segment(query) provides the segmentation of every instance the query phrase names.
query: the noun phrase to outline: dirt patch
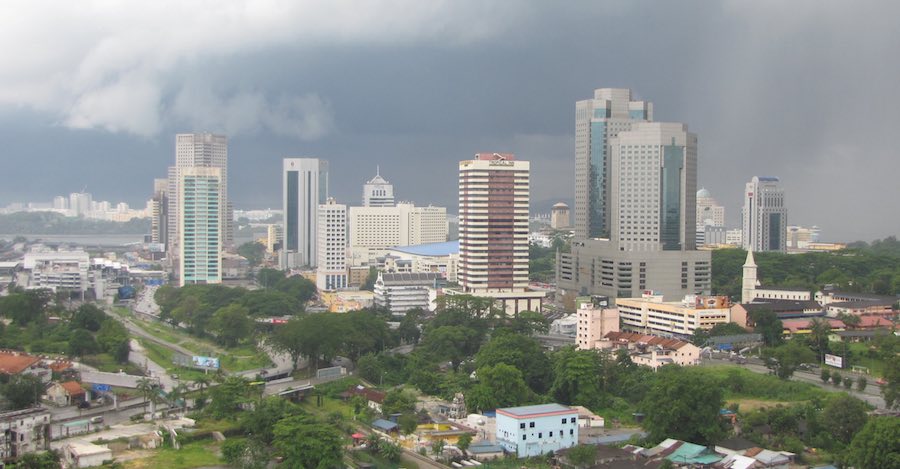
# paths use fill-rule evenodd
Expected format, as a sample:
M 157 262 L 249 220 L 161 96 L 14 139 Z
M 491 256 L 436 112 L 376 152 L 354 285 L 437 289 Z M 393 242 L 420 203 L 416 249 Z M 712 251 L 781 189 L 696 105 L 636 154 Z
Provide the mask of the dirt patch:
M 785 401 L 765 400 L 745 398 L 746 399 L 730 399 L 726 400 L 726 406 L 735 403 L 739 404 L 739 412 L 743 413 L 760 409 L 774 407 L 778 405 L 783 405 L 787 406 L 793 403 Z

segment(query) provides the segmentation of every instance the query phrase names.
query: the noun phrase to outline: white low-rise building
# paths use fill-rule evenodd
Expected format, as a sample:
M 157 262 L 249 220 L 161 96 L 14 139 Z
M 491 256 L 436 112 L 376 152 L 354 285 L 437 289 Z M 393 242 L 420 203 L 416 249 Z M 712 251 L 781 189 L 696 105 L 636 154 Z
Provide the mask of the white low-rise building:
M 507 451 L 521 457 L 528 457 L 542 455 L 552 451 L 556 451 L 578 445 L 578 410 L 562 405 L 553 403 L 500 409 L 496 409 L 496 442 Z
M 22 410 L 0 413 L 0 426 L 3 430 L 0 434 L 0 460 L 6 461 L 18 459 L 25 454 L 47 450 L 50 438 L 50 421 L 51 415 L 48 409 L 40 408 L 31 408 Z
M 84 441 L 74 441 L 67 444 L 63 450 L 63 458 L 69 468 L 83 468 L 101 466 L 105 461 L 113 460 L 112 452 L 107 446 L 97 445 Z
M 437 289 L 445 283 L 441 275 L 436 273 L 386 273 L 380 272 L 374 286 L 375 302 L 377 306 L 389 309 L 393 315 L 405 315 L 410 309 L 419 308 L 429 311 L 434 311 L 436 306 Z
M 611 307 L 609 298 L 604 296 L 594 296 L 576 299 L 577 313 L 576 345 L 579 350 L 588 350 L 598 348 L 598 344 L 608 332 L 616 332 L 620 330 L 619 323 L 619 314 L 617 308 Z

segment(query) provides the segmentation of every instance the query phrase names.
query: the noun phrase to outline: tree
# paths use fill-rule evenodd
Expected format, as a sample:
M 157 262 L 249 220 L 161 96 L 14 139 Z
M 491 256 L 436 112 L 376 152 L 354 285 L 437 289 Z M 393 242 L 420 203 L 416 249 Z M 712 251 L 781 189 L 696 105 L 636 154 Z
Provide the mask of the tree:
M 102 350 L 110 354 L 115 358 L 117 362 L 123 364 L 128 362 L 128 355 L 130 351 L 130 341 L 127 329 L 116 320 L 106 319 L 101 326 L 96 336 L 96 340 Z
M 39 376 L 24 373 L 11 376 L 8 382 L 0 387 L 0 393 L 8 402 L 12 410 L 18 410 L 27 408 L 37 404 L 44 389 L 44 386 Z
M 809 348 L 803 345 L 799 341 L 793 340 L 774 348 L 768 348 L 763 351 L 763 357 L 768 368 L 772 369 L 779 378 L 785 379 L 789 379 L 800 364 L 814 362 L 815 356 Z
M 465 433 L 458 438 L 456 446 L 461 450 L 465 452 L 471 444 L 473 439 L 472 434 L 469 433 Z
M 829 335 L 831 334 L 831 328 L 830 324 L 827 320 L 820 318 L 812 318 L 810 322 L 810 331 L 809 340 L 814 349 L 816 350 L 819 362 L 823 361 L 824 354 L 828 352 Z
M 194 384 L 198 389 L 198 396 L 195 402 L 196 408 L 203 408 L 205 404 L 206 400 L 206 396 L 205 389 L 208 388 L 211 382 L 210 378 L 206 374 L 201 375 L 194 379 Z
M 822 368 L 820 375 L 820 379 L 821 379 L 823 383 L 827 384 L 829 382 L 831 375 L 830 371 L 826 368 Z
M 262 263 L 265 257 L 266 247 L 262 244 L 254 241 L 250 241 L 240 245 L 237 249 L 238 254 L 247 259 L 249 264 L 254 267 Z
M 137 382 L 136 388 L 141 394 L 144 400 L 144 412 L 146 413 L 148 403 L 152 395 L 156 390 L 156 382 L 148 378 L 140 378 Z
M 101 327 L 104 322 L 108 319 L 103 311 L 95 305 L 88 303 L 80 305 L 75 311 L 70 322 L 73 329 L 85 329 L 92 332 L 97 332 Z
M 386 459 L 392 462 L 399 462 L 400 458 L 402 454 L 402 450 L 400 447 L 389 440 L 382 440 L 379 444 L 377 449 L 379 453 Z
M 240 427 L 246 434 L 251 435 L 266 445 L 271 444 L 274 438 L 274 428 L 277 422 L 283 418 L 290 416 L 297 415 L 302 413 L 298 406 L 282 398 L 275 396 L 263 399 L 252 411 L 245 411 L 240 413 L 239 420 Z
M 424 311 L 420 308 L 413 308 L 406 312 L 405 316 L 401 320 L 397 331 L 400 339 L 410 344 L 418 344 L 421 334 L 420 326 L 421 318 L 424 314 Z
M 211 324 L 212 331 L 216 333 L 216 341 L 227 347 L 234 347 L 247 338 L 253 333 L 254 321 L 249 316 L 249 312 L 246 307 L 236 304 L 232 304 L 222 308 L 218 309 L 213 316 Z
M 900 407 L 900 360 L 894 358 L 886 361 L 883 376 L 885 383 L 882 387 L 882 392 L 887 408 Z
M 438 360 L 446 360 L 450 362 L 453 370 L 457 371 L 461 362 L 476 353 L 480 345 L 483 335 L 477 330 L 469 327 L 448 325 L 438 327 L 428 332 L 423 345 L 424 350 Z
M 750 313 L 751 319 L 755 325 L 754 331 L 761 334 L 765 345 L 770 346 L 776 346 L 782 343 L 782 338 L 783 326 L 781 321 L 771 309 L 761 309 Z
M 478 368 L 476 375 L 478 382 L 469 393 L 466 403 L 472 408 L 487 411 L 502 407 L 510 407 L 524 404 L 535 399 L 534 393 L 528 388 L 519 369 L 504 363 L 498 363 L 497 365 Z
M 446 444 L 445 440 L 439 439 L 441 440 L 436 440 L 432 442 L 431 448 L 434 455 L 439 456 L 443 453 L 443 450 Z
M 239 412 L 241 404 L 247 402 L 250 392 L 248 382 L 245 378 L 238 376 L 228 376 L 222 383 L 210 389 L 210 396 L 211 398 L 209 406 L 205 409 L 212 417 L 217 419 L 232 418 Z
M 547 334 L 551 322 L 540 313 L 531 311 L 523 311 L 514 317 L 508 319 L 506 328 L 512 332 L 518 334 L 527 335 L 529 336 L 536 333 L 540 333 Z
M 596 445 L 588 444 L 578 444 L 567 451 L 566 456 L 570 463 L 579 468 L 587 468 L 595 465 L 598 449 Z
M 852 377 L 848 376 L 843 378 L 843 386 L 848 390 L 852 388 L 854 381 Z
M 262 469 L 266 467 L 269 461 L 268 453 L 265 446 L 259 442 L 256 438 L 249 438 L 244 440 L 234 439 L 228 439 L 222 445 L 222 458 L 232 467 L 236 467 L 242 469 Z
M 550 395 L 558 402 L 570 405 L 582 405 L 588 407 L 596 407 L 603 397 L 600 376 L 599 356 L 595 351 L 587 350 L 575 350 L 572 346 L 556 352 L 553 357 L 554 377 L 550 390 Z
M 343 451 L 343 443 L 340 435 L 335 427 L 311 421 L 306 415 L 296 415 L 282 419 L 276 423 L 274 430 L 274 446 L 284 458 L 285 467 L 309 469 L 323 469 L 341 466 Z
M 719 414 L 724 404 L 723 391 L 719 386 L 713 385 L 693 370 L 672 366 L 663 366 L 658 372 L 657 379 L 642 402 L 641 409 L 646 415 L 643 426 L 648 432 L 650 441 L 661 441 L 666 438 L 671 438 L 703 444 L 713 443 L 723 436 L 724 432 Z
M 68 350 L 69 355 L 79 357 L 92 354 L 98 351 L 100 349 L 91 333 L 84 329 L 77 329 L 72 332 L 69 339 Z
M 862 392 L 866 389 L 867 385 L 867 379 L 863 376 L 861 376 L 857 381 L 857 387 L 858 391 Z
M 858 469 L 869 469 L 896 468 L 900 467 L 900 419 L 889 417 L 870 418 L 863 428 L 853 438 L 846 455 L 847 462 Z
M 832 398 L 825 407 L 822 413 L 822 422 L 828 428 L 828 432 L 834 435 L 836 441 L 841 442 L 849 442 L 853 437 L 865 424 L 867 420 L 867 406 L 863 401 L 845 394 L 841 394 Z
M 833 385 L 838 386 L 842 383 L 843 379 L 843 378 L 839 373 L 835 371 L 836 372 L 832 372 L 832 377 L 831 375 Z
M 413 413 L 415 409 L 416 398 L 411 392 L 404 389 L 392 389 L 386 393 L 382 406 L 382 413 L 387 416 L 394 414 Z
M 413 434 L 416 430 L 418 425 L 418 421 L 416 415 L 411 413 L 404 413 L 399 417 L 398 422 L 401 432 L 405 435 Z
M 25 469 L 61 469 L 60 455 L 55 449 L 41 453 L 26 453 L 17 461 L 16 468 Z
M 517 368 L 522 374 L 525 381 L 532 390 L 537 393 L 544 393 L 549 389 L 552 378 L 552 365 L 539 342 L 534 338 L 507 332 L 501 332 L 493 336 L 490 341 L 483 345 L 475 357 L 475 364 L 477 368 L 503 363 Z

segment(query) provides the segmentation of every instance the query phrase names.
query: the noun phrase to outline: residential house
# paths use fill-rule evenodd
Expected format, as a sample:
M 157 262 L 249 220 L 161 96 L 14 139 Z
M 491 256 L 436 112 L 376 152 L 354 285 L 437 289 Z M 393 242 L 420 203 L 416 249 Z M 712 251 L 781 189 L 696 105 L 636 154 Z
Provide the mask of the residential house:
M 41 408 L 32 408 L 16 411 L 0 413 L 0 426 L 3 430 L 0 434 L 0 460 L 13 460 L 25 454 L 49 449 L 50 436 L 50 421 L 51 415 L 48 409 Z
M 51 384 L 46 393 L 47 400 L 58 406 L 62 406 L 77 405 L 86 400 L 86 392 L 79 382 L 72 381 L 68 381 L 61 383 L 55 383 Z
M 690 366 L 699 364 L 700 358 L 700 348 L 688 342 L 677 339 L 667 338 L 630 332 L 608 332 L 600 343 L 600 348 L 612 350 L 623 349 L 628 351 L 633 362 L 655 369 L 666 364 L 675 364 L 683 366 Z
M 574 446 L 578 443 L 578 413 L 575 409 L 555 403 L 499 409 L 496 410 L 496 442 L 507 451 L 515 454 L 519 457 L 527 457 L 540 455 Z
M 83 468 L 100 466 L 106 461 L 113 460 L 112 451 L 106 446 L 97 445 L 84 441 L 74 441 L 69 443 L 64 447 L 62 456 L 68 468 Z

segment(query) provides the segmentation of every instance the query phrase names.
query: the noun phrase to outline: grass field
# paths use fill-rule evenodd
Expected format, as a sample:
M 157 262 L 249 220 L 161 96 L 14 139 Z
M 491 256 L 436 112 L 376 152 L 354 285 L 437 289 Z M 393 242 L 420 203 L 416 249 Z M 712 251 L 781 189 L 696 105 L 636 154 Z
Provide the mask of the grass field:
M 863 366 L 868 368 L 870 375 L 874 378 L 883 377 L 884 369 L 885 364 L 883 360 L 872 358 L 868 356 L 868 344 L 862 343 L 851 343 L 848 348 L 852 353 L 849 366 Z M 832 350 L 841 353 L 843 345 L 832 343 Z
M 117 373 L 122 370 L 129 374 L 142 374 L 142 370 L 137 366 L 131 363 L 121 364 L 115 361 L 114 357 L 107 353 L 101 353 L 97 354 L 84 356 L 81 361 L 85 364 L 94 367 L 103 372 Z
M 768 400 L 745 398 L 726 399 L 726 406 L 733 404 L 738 404 L 738 410 L 741 414 L 765 408 L 775 407 L 779 405 L 789 405 L 793 402 L 786 401 Z
M 149 469 L 154 468 L 177 469 L 188 469 L 209 466 L 222 465 L 219 454 L 219 443 L 208 441 L 201 441 L 183 445 L 181 449 L 165 448 L 156 451 L 149 457 L 128 461 L 123 464 L 124 469 Z

